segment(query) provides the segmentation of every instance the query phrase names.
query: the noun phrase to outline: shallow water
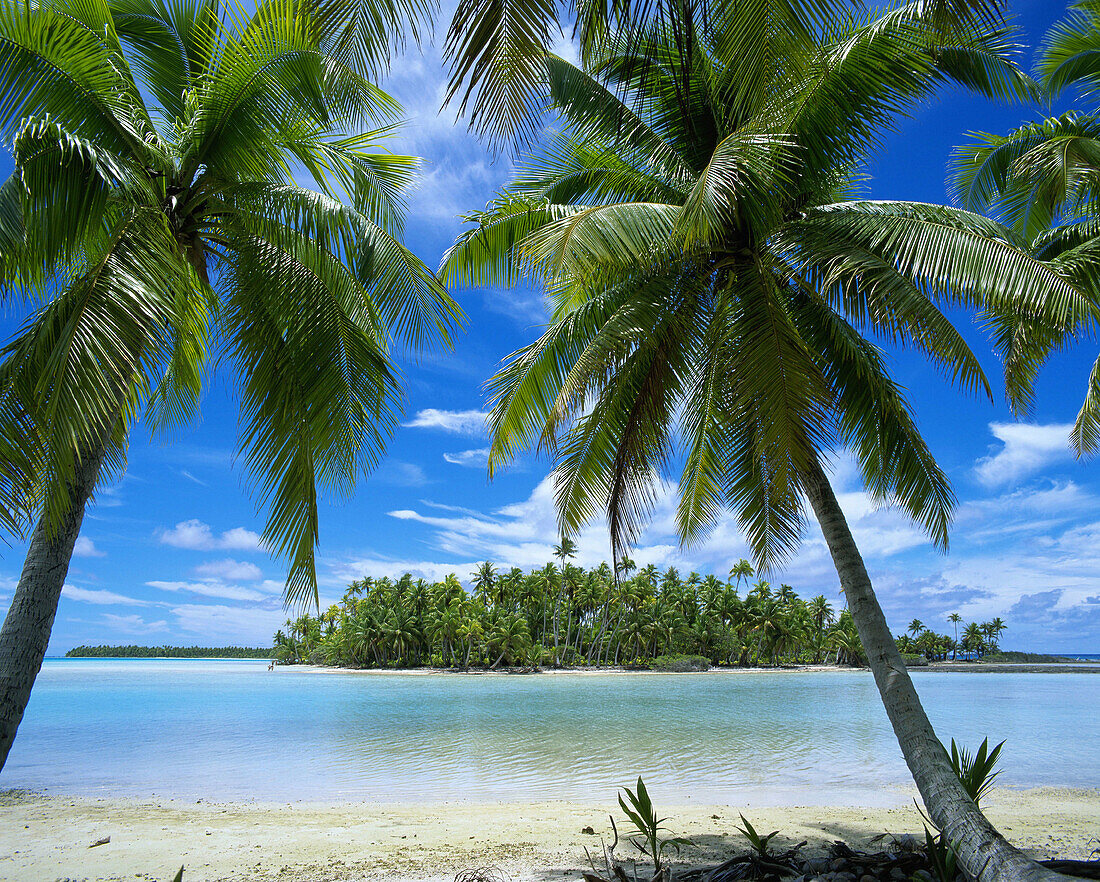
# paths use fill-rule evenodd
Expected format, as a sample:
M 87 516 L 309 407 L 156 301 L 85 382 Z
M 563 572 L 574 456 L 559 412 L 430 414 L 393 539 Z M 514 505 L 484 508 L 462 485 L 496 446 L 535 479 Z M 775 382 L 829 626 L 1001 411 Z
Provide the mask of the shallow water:
M 615 789 L 642 774 L 660 800 L 732 804 L 878 804 L 900 802 L 910 781 L 870 675 L 864 672 L 764 672 L 663 675 L 600 674 L 523 676 L 369 675 L 284 668 L 269 673 L 263 661 L 149 660 L 48 660 L 44 665 L 0 785 L 74 794 L 222 799 L 419 801 L 572 799 L 613 803 Z M 1100 731 L 1092 724 L 1100 696 L 1100 674 L 919 673 L 913 679 L 941 738 L 974 747 L 984 737 L 1005 740 L 1002 784 L 1100 787 Z

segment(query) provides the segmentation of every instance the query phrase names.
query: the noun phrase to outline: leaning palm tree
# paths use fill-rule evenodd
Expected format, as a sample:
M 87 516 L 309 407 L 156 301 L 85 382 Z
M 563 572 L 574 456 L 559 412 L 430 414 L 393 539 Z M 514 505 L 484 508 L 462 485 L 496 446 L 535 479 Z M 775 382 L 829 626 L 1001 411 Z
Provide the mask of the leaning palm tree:
M 1086 0 L 1072 5 L 1065 19 L 1052 26 L 1040 49 L 1035 69 L 1049 101 L 1071 88 L 1078 91 L 1083 108 L 1027 124 L 1006 135 L 981 134 L 955 151 L 953 182 L 956 200 L 969 210 L 987 213 L 1004 221 L 1034 255 L 1060 267 L 1061 271 L 1097 296 L 1100 285 L 1100 4 Z M 1049 354 L 1061 345 L 1074 342 L 1087 331 L 1079 321 L 1044 323 L 1024 320 L 1009 310 L 991 316 L 995 342 L 1005 364 L 1006 390 L 1010 404 L 1021 414 L 1031 411 L 1034 377 Z M 1093 365 L 1084 400 L 1070 436 L 1079 456 L 1100 452 L 1100 356 Z
M 1056 291 L 1067 311 L 1088 309 L 1074 286 L 1015 246 L 1007 230 L 986 218 L 940 206 L 852 199 L 858 169 L 895 116 L 949 77 L 996 95 L 1027 90 L 1021 74 L 1005 59 L 1005 35 L 975 27 L 939 28 L 940 3 L 905 7 L 879 18 L 779 27 L 734 5 L 712 5 L 706 19 L 684 4 L 677 19 L 611 33 L 582 69 L 554 56 L 545 58 L 543 86 L 562 129 L 527 157 L 516 179 L 483 211 L 468 215 L 470 226 L 446 255 L 440 273 L 453 285 L 513 284 L 524 275 L 544 282 L 553 305 L 551 324 L 539 340 L 514 354 L 491 382 L 491 473 L 533 444 L 556 453 L 556 500 L 562 529 L 571 534 L 603 509 L 617 558 L 638 534 L 673 463 L 680 463 L 678 525 L 683 540 L 695 540 L 732 508 L 763 567 L 774 566 L 798 546 L 807 498 L 827 542 L 889 717 L 927 808 L 974 879 L 1026 878 L 1045 872 L 1002 839 L 965 793 L 917 698 L 827 474 L 828 451 L 849 447 L 874 498 L 896 502 L 945 547 L 954 498 L 868 332 L 921 350 L 962 388 L 989 393 L 981 367 L 937 304 L 998 302 L 1024 310 Z
M 347 492 L 378 460 L 399 413 L 401 389 L 390 349 L 445 344 L 460 312 L 430 271 L 401 244 L 402 190 L 417 165 L 413 158 L 388 154 L 377 146 L 400 114 L 396 103 L 363 75 L 366 68 L 385 61 L 387 10 L 406 8 L 390 1 L 360 34 L 352 26 L 369 6 L 337 0 L 269 0 L 250 11 L 213 0 L 37 0 L 0 0 L 0 129 L 13 150 L 15 173 L 0 188 L 0 249 L 5 297 L 31 301 L 35 311 L 3 352 L 0 379 L 0 520 L 16 532 L 37 519 L 16 593 L 0 634 L 0 765 L 8 754 L 47 645 L 62 586 L 87 502 L 97 487 L 122 473 L 129 430 L 143 414 L 154 430 L 171 431 L 194 418 L 216 339 L 239 384 L 242 458 L 268 516 L 263 540 L 288 560 L 287 602 L 314 600 L 319 489 Z M 316 182 L 316 191 L 295 183 L 294 172 Z

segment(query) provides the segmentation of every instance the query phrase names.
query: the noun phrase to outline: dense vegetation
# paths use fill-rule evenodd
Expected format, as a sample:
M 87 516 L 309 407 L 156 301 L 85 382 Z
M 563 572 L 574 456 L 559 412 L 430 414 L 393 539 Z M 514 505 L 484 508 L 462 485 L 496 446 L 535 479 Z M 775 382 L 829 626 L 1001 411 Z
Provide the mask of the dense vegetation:
M 121 645 L 117 646 L 103 645 L 82 645 L 73 648 L 65 654 L 65 658 L 244 658 L 267 659 L 272 657 L 273 651 L 270 647 L 193 647 Z
M 397 579 L 365 579 L 351 584 L 340 602 L 317 616 L 302 615 L 274 635 L 275 658 L 283 664 L 316 663 L 353 667 L 483 667 L 544 665 L 630 665 L 674 669 L 690 655 L 708 664 L 773 665 L 792 663 L 862 663 L 862 648 L 850 614 L 836 611 L 823 594 L 805 601 L 786 583 L 776 588 L 762 580 L 750 583 L 755 571 L 747 561 L 739 561 L 727 579 L 647 566 L 637 570 L 628 558 L 621 561 L 618 581 L 608 563 L 588 570 L 569 563 L 573 547 L 568 541 L 558 548 L 560 562 L 527 573 L 515 567 L 503 573 L 487 561 L 472 574 L 473 593 L 467 592 L 455 574 L 433 584 L 406 574 Z M 904 649 L 933 660 L 957 653 L 957 641 L 925 630 L 898 638 Z M 964 652 L 976 654 L 990 645 L 991 637 L 967 644 Z
M 939 634 L 927 628 L 921 620 L 913 619 L 906 632 L 898 636 L 896 642 L 900 651 L 906 656 L 911 654 L 930 661 L 952 659 L 984 658 L 987 653 L 1000 653 L 999 638 L 1007 626 L 999 616 L 990 621 L 982 623 L 963 623 L 959 613 L 952 613 L 947 621 L 954 626 L 955 637 L 945 634 Z

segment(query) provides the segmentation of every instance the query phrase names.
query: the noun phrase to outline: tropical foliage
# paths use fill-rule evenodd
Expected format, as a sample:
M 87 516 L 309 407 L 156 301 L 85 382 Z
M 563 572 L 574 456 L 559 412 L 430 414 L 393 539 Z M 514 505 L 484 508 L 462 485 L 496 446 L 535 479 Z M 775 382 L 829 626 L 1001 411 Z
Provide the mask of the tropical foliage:
M 990 394 L 981 366 L 941 308 L 959 304 L 1040 327 L 1087 322 L 1094 307 L 1063 263 L 1038 259 L 1011 229 L 977 214 L 944 206 L 858 200 L 859 173 L 897 117 L 949 79 L 997 96 L 1027 96 L 1032 86 L 1011 62 L 1010 39 L 996 24 L 994 4 L 916 3 L 865 16 L 815 3 L 741 4 L 576 4 L 581 65 L 548 54 L 539 28 L 556 14 L 541 4 L 473 2 L 456 56 L 476 66 L 455 75 L 483 97 L 502 87 L 498 133 L 525 109 L 513 96 L 536 86 L 560 125 L 534 143 L 511 181 L 484 210 L 474 213 L 440 268 L 453 285 L 515 284 L 521 277 L 543 283 L 552 307 L 551 323 L 539 339 L 512 355 L 490 383 L 490 473 L 527 448 L 547 451 L 554 457 L 556 500 L 562 532 L 570 536 L 598 514 L 607 516 L 615 558 L 627 550 L 652 512 L 662 480 L 678 478 L 677 527 L 689 543 L 733 510 L 760 566 L 775 566 L 799 544 L 808 503 L 823 533 L 896 736 L 932 817 L 964 836 L 960 865 L 975 879 L 1024 878 L 1040 871 L 1002 839 L 963 791 L 912 686 L 827 473 L 828 455 L 838 448 L 851 451 L 872 498 L 899 506 L 945 548 L 955 500 L 875 342 L 913 347 L 963 389 Z M 515 46 L 493 28 L 507 9 L 531 25 Z
M 0 767 L 6 758 L 41 663 L 85 507 L 96 488 L 122 474 L 130 430 L 143 416 L 153 433 L 165 437 L 195 421 L 205 379 L 220 362 L 240 401 L 239 457 L 267 517 L 264 543 L 289 564 L 284 593 L 292 603 L 316 598 L 315 551 L 321 493 L 345 495 L 377 464 L 402 409 L 402 391 L 394 354 L 447 344 L 461 313 L 434 276 L 401 242 L 405 190 L 417 160 L 388 153 L 383 146 L 401 113 L 399 106 L 367 77 L 382 70 L 409 23 L 425 9 L 419 0 L 264 0 L 252 6 L 218 0 L 0 0 L 0 135 L 13 151 L 14 174 L 0 186 L 0 282 L 5 300 L 30 303 L 32 313 L 0 358 L 0 526 L 22 534 L 36 520 L 24 568 L 0 637 Z
M 274 636 L 274 657 L 282 664 L 312 663 L 352 667 L 482 667 L 554 665 L 573 666 L 639 666 L 670 670 L 698 668 L 693 656 L 713 665 L 764 666 L 829 663 L 854 666 L 867 663 L 851 613 L 840 611 L 823 595 L 803 600 L 790 585 L 753 580 L 754 568 L 744 559 L 731 569 L 728 580 L 649 565 L 636 571 L 630 559 L 623 559 L 618 581 L 607 563 L 588 569 L 567 563 L 525 572 L 518 568 L 501 571 L 489 561 L 470 574 L 468 591 L 455 573 L 436 583 L 418 579 L 407 573 L 398 578 L 367 578 L 351 583 L 340 602 L 317 615 L 305 614 L 290 620 Z M 988 623 L 966 625 L 961 642 L 924 628 L 895 638 L 900 651 L 932 661 L 979 657 L 1000 650 L 996 640 L 1007 627 L 999 616 Z M 559 623 L 555 640 L 554 613 Z
M 1016 242 L 1100 299 L 1100 46 L 1100 4 L 1088 0 L 1072 5 L 1066 18 L 1053 26 L 1040 47 L 1035 69 L 1049 103 L 1068 90 L 1076 90 L 1081 107 L 1022 126 L 1008 135 L 981 134 L 954 152 L 954 185 L 956 199 L 969 210 L 986 212 L 1010 225 Z M 1066 316 L 1062 322 L 1036 322 L 1011 310 L 995 311 L 992 324 L 995 343 L 1005 361 L 1006 387 L 1011 405 L 1026 414 L 1033 404 L 1032 383 L 1042 363 L 1053 350 L 1088 336 L 1096 315 Z M 1100 450 L 1100 357 L 1095 361 L 1071 437 L 1079 454 L 1090 454 Z
M 217 647 L 197 647 L 118 645 L 79 645 L 65 653 L 65 658 L 232 658 L 269 659 L 273 657 L 273 649 L 269 647 L 241 647 L 237 646 Z
M 242 460 L 269 511 L 264 540 L 289 559 L 288 598 L 297 601 L 313 596 L 318 486 L 342 493 L 376 463 L 397 417 L 401 394 L 390 350 L 393 343 L 416 348 L 447 340 L 458 309 L 427 268 L 400 243 L 404 192 L 418 161 L 383 149 L 401 108 L 360 72 L 361 40 L 342 41 L 338 24 L 308 0 L 269 0 L 254 9 L 199 0 L 166 6 L 154 0 L 54 0 L 31 7 L 18 0 L 0 2 L 0 131 L 12 145 L 16 171 L 0 190 L 3 282 L 8 295 L 38 306 L 17 338 L 6 347 L 0 373 L 0 438 L 19 453 L 3 457 L 3 511 L 13 517 L 41 509 L 52 523 L 71 508 L 68 491 L 81 461 L 106 443 L 105 479 L 123 469 L 128 428 L 143 415 L 154 432 L 172 432 L 196 419 L 203 380 L 218 354 L 235 367 L 230 376 L 240 384 Z M 297 185 L 291 168 L 305 168 L 318 190 Z
M 964 626 L 961 639 L 945 634 L 939 634 L 927 628 L 918 620 L 914 620 L 906 633 L 897 636 L 895 641 L 900 652 L 918 654 L 930 661 L 943 660 L 950 656 L 953 660 L 958 659 L 980 658 L 987 653 L 1000 652 L 999 637 L 1008 627 L 1001 617 L 996 617 L 990 621 L 981 623 L 970 622 Z M 948 618 L 950 622 L 962 621 L 956 614 Z
M 674 567 L 661 572 L 652 565 L 617 580 L 607 563 L 588 570 L 569 564 L 525 572 L 516 567 L 500 573 L 488 561 L 472 574 L 473 593 L 467 592 L 455 574 L 433 584 L 413 577 L 366 579 L 350 584 L 341 602 L 316 616 L 304 615 L 290 621 L 274 637 L 276 658 L 285 663 L 311 662 L 354 667 L 580 665 L 649 665 L 662 656 L 700 655 L 712 664 L 765 665 L 835 662 L 852 665 L 861 659 L 859 639 L 849 614 L 837 614 L 823 594 L 805 601 L 787 584 L 775 589 L 767 582 L 690 573 L 683 578 Z M 555 610 L 560 618 L 555 639 Z

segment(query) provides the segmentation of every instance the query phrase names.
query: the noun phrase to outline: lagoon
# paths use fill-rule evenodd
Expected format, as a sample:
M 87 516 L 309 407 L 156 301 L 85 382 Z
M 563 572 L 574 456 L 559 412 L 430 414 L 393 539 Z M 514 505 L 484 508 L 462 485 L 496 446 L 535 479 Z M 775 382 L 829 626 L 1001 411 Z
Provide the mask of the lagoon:
M 483 676 L 355 673 L 284 667 L 269 673 L 263 660 L 49 659 L 43 667 L 0 786 L 85 796 L 278 801 L 373 802 L 596 800 L 613 804 L 616 788 L 641 775 L 664 800 L 718 804 L 891 805 L 907 800 L 912 786 L 869 672 L 744 671 L 662 675 L 606 673 Z M 914 680 L 940 737 L 974 747 L 984 737 L 1005 741 L 1001 785 L 1100 787 L 1100 731 L 1090 724 L 1100 703 L 1100 676 L 1068 673 L 917 673 Z

